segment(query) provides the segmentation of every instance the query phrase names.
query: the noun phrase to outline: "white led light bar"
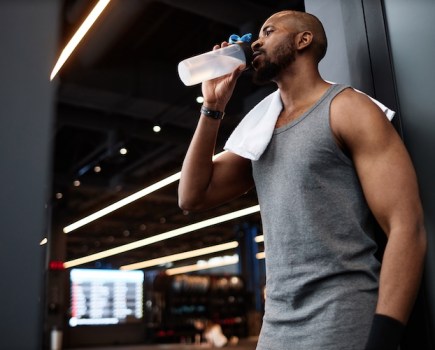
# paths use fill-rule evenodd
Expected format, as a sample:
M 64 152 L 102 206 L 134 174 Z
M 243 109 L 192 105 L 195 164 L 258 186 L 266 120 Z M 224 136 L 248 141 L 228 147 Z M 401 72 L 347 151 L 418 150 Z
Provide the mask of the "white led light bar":
M 250 207 L 226 214 L 189 225 L 154 236 L 120 246 L 87 256 L 65 262 L 63 267 L 68 268 L 80 265 L 97 260 L 129 251 L 138 248 L 175 237 L 223 222 L 255 213 L 260 211 L 259 205 Z
M 254 238 L 255 242 L 260 243 L 260 242 L 264 242 L 264 235 L 259 235 Z
M 160 181 L 137 192 L 98 211 L 75 222 L 63 228 L 63 233 L 68 233 L 110 213 L 141 198 L 151 193 L 176 181 L 180 179 L 181 171 Z
M 66 61 L 70 56 L 77 46 L 106 7 L 111 0 L 100 0 L 90 13 L 74 35 L 65 47 L 62 52 L 51 73 L 50 80 L 53 80 Z
M 256 254 L 256 258 L 259 259 L 265 259 L 265 252 L 260 252 Z
M 199 263 L 196 264 L 169 269 L 164 272 L 169 275 L 174 275 L 179 274 L 196 271 L 208 269 L 225 266 L 237 264 L 239 261 L 239 256 L 235 256 L 230 258 L 215 262 Z
M 75 222 L 63 228 L 63 233 L 68 233 L 79 228 L 108 214 L 145 196 L 170 184 L 174 182 L 179 180 L 181 176 L 181 171 L 160 181 L 137 192 L 98 211 Z M 219 157 L 228 151 L 223 151 L 213 156 L 213 161 Z
M 236 248 L 238 246 L 238 242 L 235 241 L 231 242 L 218 245 L 205 248 L 198 249 L 190 251 L 167 256 L 149 260 L 127 265 L 121 266 L 120 269 L 123 270 L 134 270 L 146 268 L 172 262 L 209 254 L 222 251 Z

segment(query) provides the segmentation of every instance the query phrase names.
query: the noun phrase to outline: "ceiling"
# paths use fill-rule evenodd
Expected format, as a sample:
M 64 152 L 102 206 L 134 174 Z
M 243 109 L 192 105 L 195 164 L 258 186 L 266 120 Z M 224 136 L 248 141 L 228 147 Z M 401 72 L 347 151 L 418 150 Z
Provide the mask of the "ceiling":
M 261 25 L 271 13 L 284 9 L 304 9 L 303 1 L 231 0 L 210 1 L 206 0 L 112 0 L 101 16 L 56 77 L 56 121 L 54 131 L 54 151 L 52 167 L 52 233 L 61 236 L 63 227 L 162 179 L 179 171 L 199 116 L 199 105 L 195 98 L 201 94 L 200 85 L 187 87 L 178 79 L 177 64 L 183 59 L 210 50 L 212 46 L 228 38 L 231 33 L 241 34 L 252 32 L 255 38 Z M 215 216 L 257 204 L 255 190 L 221 207 L 199 213 L 185 213 L 178 207 L 176 182 L 66 235 L 66 261 L 78 258 L 148 237 Z M 246 227 L 260 227 L 259 213 L 186 234 L 182 236 L 83 265 L 87 267 L 117 267 L 127 264 L 226 242 L 240 238 Z M 223 143 L 245 113 L 275 87 L 252 85 L 249 71 L 242 74 L 226 113 L 219 137 L 217 151 L 222 150 Z M 59 38 L 59 53 L 98 1 L 80 0 L 65 0 L 61 16 L 61 32 Z M 158 122 L 162 131 L 156 134 L 151 128 Z M 119 151 L 124 146 L 128 153 L 122 156 Z M 101 172 L 93 171 L 95 166 L 101 166 Z M 74 186 L 74 180 L 80 180 L 80 186 Z

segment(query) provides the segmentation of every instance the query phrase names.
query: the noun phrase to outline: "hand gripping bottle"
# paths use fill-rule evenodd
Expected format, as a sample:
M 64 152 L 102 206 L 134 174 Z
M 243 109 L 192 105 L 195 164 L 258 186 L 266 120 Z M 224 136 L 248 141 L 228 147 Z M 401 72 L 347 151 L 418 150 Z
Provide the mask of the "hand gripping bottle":
M 252 35 L 250 34 L 246 34 L 241 37 L 234 34 L 230 36 L 229 42 L 231 45 L 195 56 L 181 61 L 178 65 L 178 73 L 181 80 L 186 86 L 190 86 L 228 74 L 232 72 L 241 65 L 244 64 L 248 67 L 250 65 L 252 58 L 252 50 L 249 42 L 250 42 Z

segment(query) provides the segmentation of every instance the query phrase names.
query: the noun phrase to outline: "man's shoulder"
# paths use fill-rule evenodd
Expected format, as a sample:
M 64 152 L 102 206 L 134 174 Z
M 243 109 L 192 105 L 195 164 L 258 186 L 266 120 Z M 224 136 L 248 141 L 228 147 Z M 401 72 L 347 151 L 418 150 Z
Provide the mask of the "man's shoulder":
M 373 118 L 381 118 L 386 119 L 385 114 L 373 100 L 367 95 L 358 91 L 351 87 L 345 89 L 335 97 L 331 104 L 331 118 L 338 116 L 350 120 L 354 120 L 354 122 L 363 122 Z
M 350 137 L 354 138 L 363 135 L 365 135 L 379 131 L 384 130 L 389 122 L 383 111 L 366 95 L 357 91 L 352 88 L 344 89 L 332 102 L 330 110 L 330 123 L 332 131 L 337 138 L 345 139 Z
M 339 105 L 343 108 L 347 107 L 351 107 L 354 104 L 362 105 L 369 104 L 374 104 L 371 100 L 367 95 L 356 90 L 351 86 L 347 86 L 335 97 L 336 98 L 332 101 Z

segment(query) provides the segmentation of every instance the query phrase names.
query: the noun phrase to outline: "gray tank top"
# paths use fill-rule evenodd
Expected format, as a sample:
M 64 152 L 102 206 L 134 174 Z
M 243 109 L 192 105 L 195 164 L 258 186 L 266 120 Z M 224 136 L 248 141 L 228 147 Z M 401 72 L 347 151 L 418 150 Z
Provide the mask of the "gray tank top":
M 380 264 L 374 256 L 377 246 L 373 238 L 377 225 L 366 203 L 353 163 L 335 143 L 330 126 L 330 105 L 335 96 L 348 86 L 334 85 L 328 89 L 320 100 L 299 118 L 282 127 L 275 129 L 271 142 L 259 160 L 252 162 L 255 182 L 259 200 L 265 241 L 266 265 L 266 302 L 262 328 L 257 350 L 363 350 L 368 334 L 377 300 L 378 279 Z

